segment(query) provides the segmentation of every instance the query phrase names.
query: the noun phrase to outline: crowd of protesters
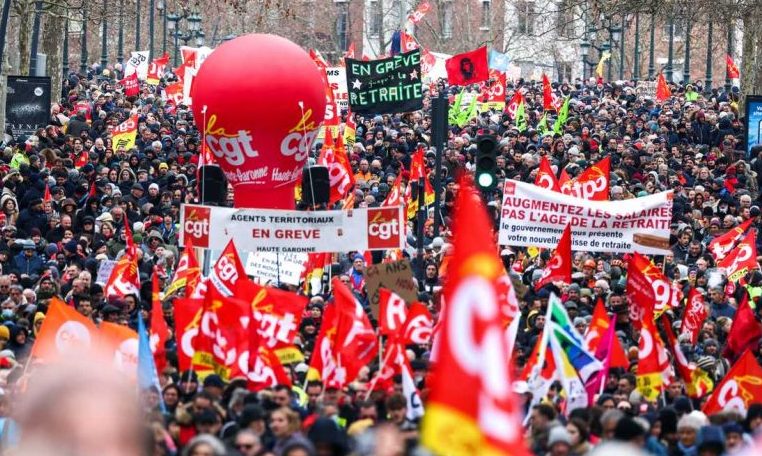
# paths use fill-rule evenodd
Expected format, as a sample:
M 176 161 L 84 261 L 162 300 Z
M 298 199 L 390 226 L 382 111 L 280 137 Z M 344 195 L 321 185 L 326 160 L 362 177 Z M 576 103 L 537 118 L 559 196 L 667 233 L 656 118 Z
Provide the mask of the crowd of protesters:
M 158 265 L 163 287 L 169 283 L 181 251 L 177 241 L 180 204 L 199 201 L 196 181 L 200 135 L 189 108 L 166 103 L 159 92 L 171 74 L 156 87 L 141 83 L 140 96 L 127 98 L 116 83 L 123 71 L 119 65 L 67 76 L 61 99 L 52 106 L 49 125 L 26 137 L 6 133 L 0 165 L 3 188 L 0 198 L 0 354 L 0 425 L 3 447 L 12 447 L 20 436 L 14 412 L 21 394 L 18 383 L 51 297 L 59 296 L 88 318 L 136 326 L 138 312 L 162 312 L 172 328 L 172 301 L 151 309 L 151 270 Z M 405 256 L 412 258 L 420 299 L 438 316 L 440 291 L 447 274 L 441 263 L 450 247 L 452 207 L 458 190 L 455 175 L 473 170 L 477 131 L 486 127 L 496 132 L 499 141 L 498 178 L 533 182 L 541 156 L 547 156 L 557 174 L 564 170 L 573 177 L 603 157 L 611 157 L 611 200 L 636 198 L 669 189 L 674 191 L 671 255 L 653 259 L 687 293 L 694 288 L 705 294 L 711 310 L 696 345 L 681 344 L 684 355 L 720 382 L 732 363 L 720 355 L 738 303 L 738 295 L 727 296 L 724 284 L 707 286 L 716 264 L 706 247 L 712 239 L 751 217 L 760 226 L 759 189 L 762 182 L 762 145 L 746 154 L 738 91 L 677 84 L 669 101 L 659 103 L 638 93 L 633 82 L 607 83 L 592 81 L 559 84 L 554 90 L 571 99 L 569 118 L 561 134 L 540 134 L 535 128 L 542 115 L 542 86 L 538 81 L 509 81 L 507 99 L 517 90 L 525 91 L 529 128 L 521 132 L 503 112 L 484 112 L 462 127 L 450 126 L 448 145 L 442 156 L 441 232 L 435 233 L 431 208 L 423 230 L 423 258 L 416 253 L 416 223 L 411 220 Z M 176 365 L 176 342 L 168 342 L 171 367 L 160 373 L 165 414 L 157 410 L 158 395 L 145 405 L 146 455 L 284 455 L 405 454 L 417 451 L 418 425 L 405 418 L 406 402 L 399 383 L 389 390 L 368 390 L 378 362 L 363 370 L 359 378 L 341 390 L 305 379 L 308 361 L 286 366 L 295 386 L 250 393 L 244 381 L 223 382 L 216 374 L 199 379 L 195 372 L 179 372 Z M 762 423 L 762 405 L 753 405 L 744 415 L 730 411 L 708 417 L 700 411 L 701 401 L 689 399 L 679 378 L 674 380 L 657 403 L 649 403 L 637 392 L 634 370 L 614 369 L 594 407 L 563 413 L 564 392 L 555 386 L 541 403 L 527 410 L 526 442 L 536 455 L 590 455 L 599 444 L 613 441 L 633 445 L 645 454 L 685 456 L 732 454 L 747 446 Z M 355 175 L 356 206 L 381 205 L 399 173 L 409 179 L 410 157 L 420 143 L 431 143 L 431 118 L 428 108 L 416 113 L 357 118 L 357 140 L 348 151 Z M 635 368 L 637 361 L 637 334 L 629 323 L 625 295 L 627 256 L 574 252 L 573 283 L 556 290 L 581 334 L 590 325 L 595 301 L 601 297 L 616 321 L 617 333 Z M 515 283 L 521 309 L 521 326 L 515 347 L 518 373 L 542 329 L 550 289 L 533 290 L 549 254 L 504 245 L 501 256 Z M 124 226 L 129 223 L 138 248 L 142 295 L 116 300 L 104 300 L 102 283 L 96 283 L 100 263 L 124 253 Z M 366 258 L 356 252 L 340 252 L 331 268 L 367 307 L 364 273 Z M 311 296 L 296 344 L 309 356 L 331 294 Z M 113 149 L 111 130 L 133 113 L 139 114 L 139 133 L 133 150 Z M 418 388 L 425 401 L 430 346 L 407 347 Z M 754 298 L 762 294 L 762 274 L 753 273 L 746 286 Z M 528 404 L 531 392 L 520 381 L 513 385 L 518 397 Z M 426 154 L 429 177 L 433 180 L 436 153 L 431 148 Z M 499 189 L 487 198 L 496 218 L 501 197 Z M 668 311 L 671 321 L 680 322 L 683 308 Z M 314 163 L 319 151 L 316 144 L 309 162 Z M 433 86 L 424 104 L 440 90 Z M 46 185 L 52 199 L 44 202 Z M 87 197 L 93 185 L 97 197 Z M 84 152 L 87 164 L 77 163 Z

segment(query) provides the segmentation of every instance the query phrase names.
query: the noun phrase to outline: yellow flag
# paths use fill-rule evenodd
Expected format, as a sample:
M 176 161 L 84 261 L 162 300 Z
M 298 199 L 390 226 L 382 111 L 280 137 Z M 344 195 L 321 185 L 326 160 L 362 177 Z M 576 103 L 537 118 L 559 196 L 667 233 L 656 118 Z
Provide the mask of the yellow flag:
M 611 57 L 611 53 L 608 51 L 604 51 L 606 52 L 603 52 L 599 61 L 596 68 L 596 74 L 599 78 L 603 78 L 603 68 L 606 61 Z
M 135 114 L 115 128 L 112 133 L 112 146 L 114 151 L 117 152 L 122 149 L 128 151 L 134 147 L 135 145 L 138 128 L 138 116 Z

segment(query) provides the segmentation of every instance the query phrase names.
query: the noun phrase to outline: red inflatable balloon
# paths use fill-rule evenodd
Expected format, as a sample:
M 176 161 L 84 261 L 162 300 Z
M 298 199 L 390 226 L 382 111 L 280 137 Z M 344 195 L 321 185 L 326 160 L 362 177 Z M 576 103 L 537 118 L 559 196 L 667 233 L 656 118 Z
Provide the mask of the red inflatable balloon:
M 205 129 L 205 145 L 213 154 L 235 190 L 235 207 L 294 209 L 294 186 L 301 174 L 313 140 L 324 117 L 326 101 L 322 79 L 317 67 L 308 54 L 296 44 L 282 37 L 263 34 L 251 34 L 228 41 L 212 52 L 202 65 L 194 81 L 192 94 L 194 117 L 199 127 Z

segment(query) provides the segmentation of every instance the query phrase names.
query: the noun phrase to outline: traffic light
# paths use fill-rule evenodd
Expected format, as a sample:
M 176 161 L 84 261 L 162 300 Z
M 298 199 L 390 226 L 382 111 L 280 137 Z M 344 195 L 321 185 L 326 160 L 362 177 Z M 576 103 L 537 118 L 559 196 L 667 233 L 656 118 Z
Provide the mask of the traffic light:
M 496 160 L 497 154 L 497 140 L 494 134 L 480 134 L 477 138 L 476 144 L 477 148 L 475 160 L 475 179 L 476 185 L 480 190 L 486 191 L 494 190 L 497 184 L 496 170 L 497 166 Z

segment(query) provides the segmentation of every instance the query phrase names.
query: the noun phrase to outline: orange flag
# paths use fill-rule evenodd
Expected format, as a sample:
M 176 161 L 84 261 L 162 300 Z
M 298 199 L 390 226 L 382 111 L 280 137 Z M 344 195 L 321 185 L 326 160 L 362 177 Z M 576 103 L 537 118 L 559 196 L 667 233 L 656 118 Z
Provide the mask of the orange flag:
M 85 317 L 57 297 L 53 297 L 50 301 L 48 311 L 38 334 L 31 352 L 31 357 L 40 359 L 45 362 L 51 362 L 67 356 L 69 357 L 87 352 L 96 345 L 97 329 L 93 321 Z
M 435 343 L 436 362 L 433 368 L 426 414 L 423 419 L 422 443 L 435 453 L 448 454 L 498 454 L 527 455 L 522 433 L 520 404 L 513 396 L 508 341 L 505 335 L 498 291 L 505 272 L 493 239 L 492 224 L 482 203 L 471 184 L 461 178 L 454 219 L 454 250 L 448 277 L 444 290 L 444 299 L 447 304 L 443 313 L 441 327 Z
M 754 403 L 762 403 L 762 383 L 760 379 L 762 375 L 762 369 L 751 350 L 746 350 L 715 389 L 712 395 L 701 410 L 706 414 L 710 415 L 725 410 L 732 409 L 744 416 L 750 405 Z
M 656 94 L 656 100 L 660 102 L 668 99 L 672 94 L 670 89 L 663 74 L 660 72 L 657 78 Z
M 105 322 L 101 322 L 99 329 L 99 341 L 100 347 L 106 350 L 107 355 L 112 357 L 114 367 L 129 378 L 134 380 L 137 376 L 138 362 L 138 334 L 127 326 Z
M 52 199 L 51 193 L 50 190 L 49 185 L 50 184 L 46 183 L 45 189 L 43 197 L 43 202 L 46 203 L 50 202 Z

